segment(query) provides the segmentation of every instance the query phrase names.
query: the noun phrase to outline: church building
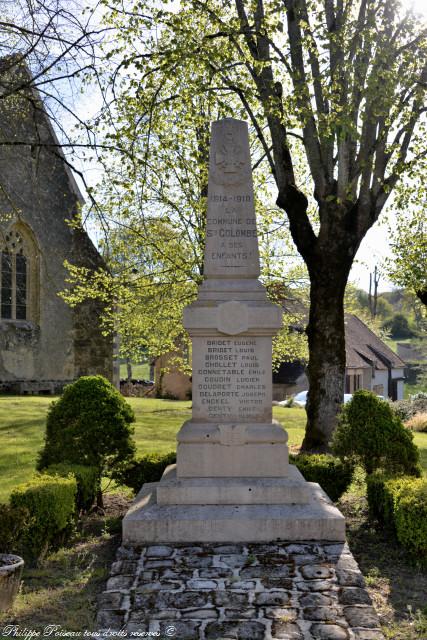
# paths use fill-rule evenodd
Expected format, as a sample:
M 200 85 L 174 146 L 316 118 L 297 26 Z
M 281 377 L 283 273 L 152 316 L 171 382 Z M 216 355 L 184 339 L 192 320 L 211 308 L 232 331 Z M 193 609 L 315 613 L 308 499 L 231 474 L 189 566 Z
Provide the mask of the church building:
M 56 135 L 39 95 L 31 86 L 31 77 L 26 67 L 15 58 L 5 58 L 0 61 L 0 391 L 12 393 L 58 393 L 64 385 L 83 375 L 101 374 L 113 381 L 113 337 L 102 335 L 99 317 L 101 309 L 97 301 L 88 301 L 71 309 L 58 294 L 66 288 L 67 271 L 63 261 L 96 270 L 104 263 L 84 229 L 71 225 L 84 201 L 77 184 L 63 154 Z

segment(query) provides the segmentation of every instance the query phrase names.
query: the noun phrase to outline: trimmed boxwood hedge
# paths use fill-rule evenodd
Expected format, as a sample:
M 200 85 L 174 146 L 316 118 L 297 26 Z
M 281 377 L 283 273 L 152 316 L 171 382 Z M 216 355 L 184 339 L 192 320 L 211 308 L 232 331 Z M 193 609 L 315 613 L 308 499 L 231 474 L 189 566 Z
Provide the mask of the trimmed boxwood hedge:
M 112 476 L 115 481 L 130 487 L 137 493 L 143 485 L 148 482 L 156 482 L 160 480 L 166 467 L 176 463 L 176 452 L 170 452 L 166 454 L 159 454 L 155 453 L 147 454 L 123 467 L 119 468 L 114 471 Z
M 423 564 L 427 563 L 427 480 L 408 476 L 390 477 L 380 471 L 367 478 L 367 494 L 370 514 L 378 520 L 381 525 L 394 532 L 399 542 Z
M 342 461 L 334 456 L 323 454 L 305 454 L 297 456 L 290 455 L 289 459 L 291 463 L 296 465 L 304 476 L 306 480 L 318 483 L 334 502 L 346 491 L 352 480 L 353 472 L 353 466 L 348 461 Z M 166 467 L 176 463 L 176 452 L 170 452 L 166 454 L 147 454 L 122 468 L 115 471 L 113 477 L 116 482 L 130 487 L 137 493 L 145 482 L 159 482 Z
M 51 465 L 42 471 L 44 473 L 53 476 L 58 475 L 64 477 L 68 477 L 71 473 L 76 478 L 77 484 L 76 504 L 77 512 L 86 511 L 91 508 L 95 501 L 100 488 L 99 473 L 97 467 L 91 466 L 73 464 L 64 462 Z
M 28 482 L 17 486 L 12 492 L 10 499 L 10 505 L 14 508 L 26 509 L 30 516 L 31 520 L 24 533 L 22 540 L 24 556 L 34 560 L 44 555 L 50 547 L 56 548 L 65 542 L 72 529 L 75 512 L 75 500 L 77 492 L 77 483 L 75 477 L 71 475 L 67 477 L 44 475 L 39 474 Z
M 325 454 L 306 454 L 294 455 L 290 454 L 289 459 L 290 463 L 295 464 L 306 480 L 310 482 L 317 482 L 333 501 L 337 501 L 348 488 L 352 480 L 354 468 L 350 461 L 343 461 L 336 457 Z

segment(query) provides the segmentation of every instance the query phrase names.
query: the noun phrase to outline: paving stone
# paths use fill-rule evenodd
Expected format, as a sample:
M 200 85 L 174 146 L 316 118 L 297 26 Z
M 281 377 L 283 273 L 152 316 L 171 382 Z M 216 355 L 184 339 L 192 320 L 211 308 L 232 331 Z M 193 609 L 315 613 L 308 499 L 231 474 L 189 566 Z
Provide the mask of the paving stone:
M 150 609 L 173 609 L 196 608 L 200 608 L 204 606 L 208 603 L 208 597 L 207 593 L 200 594 L 196 592 L 191 592 L 190 591 L 177 593 L 169 592 L 161 592 L 145 594 L 135 594 L 135 605 L 137 608 Z
M 173 548 L 168 546 L 160 545 L 155 546 L 151 546 L 147 547 L 145 554 L 146 557 L 167 557 L 171 556 L 173 552 Z
M 176 550 L 176 556 L 188 556 L 205 552 L 205 548 L 201 546 L 186 546 L 182 547 L 177 547 Z
M 242 607 L 247 606 L 249 602 L 249 593 L 241 593 L 226 591 L 216 591 L 213 595 L 216 606 Z
M 129 635 L 134 634 L 137 638 L 137 634 L 145 632 L 148 632 L 149 628 L 149 624 L 146 622 L 133 622 L 129 621 L 125 627 L 125 629 Z
M 340 590 L 339 597 L 339 602 L 344 605 L 349 605 L 366 604 L 371 605 L 372 603 L 371 599 L 367 591 L 364 589 L 356 587 L 345 587 Z
M 181 613 L 182 618 L 197 619 L 203 620 L 206 619 L 217 619 L 219 615 L 218 611 L 213 608 L 203 608 L 199 609 L 194 609 L 187 611 Z
M 124 596 L 122 592 L 108 591 L 103 593 L 98 596 L 98 604 L 99 608 L 107 610 L 120 610 L 121 606 Z
M 262 640 L 270 636 L 274 640 L 384 640 L 379 627 L 379 621 L 365 588 L 363 578 L 347 545 L 303 542 L 299 544 L 240 544 L 184 545 L 157 544 L 147 548 L 119 548 L 106 589 L 99 599 L 98 628 L 126 629 L 128 633 L 154 633 L 160 637 L 172 637 L 178 640 L 220 640 Z M 125 625 L 125 614 L 128 610 L 129 620 Z
M 157 574 L 159 578 L 168 580 L 173 579 L 185 580 L 193 578 L 195 574 L 195 569 L 185 569 L 181 568 L 177 569 L 171 568 L 173 569 L 168 569 L 160 570 Z
M 274 620 L 272 624 L 272 638 L 280 640 L 304 640 L 304 636 L 299 628 L 296 624 L 283 621 Z
M 325 579 L 333 577 L 334 572 L 331 568 L 324 565 L 305 565 L 300 568 L 301 575 L 307 580 L 311 580 L 315 579 L 317 580 L 321 579 Z
M 200 629 L 201 622 L 189 620 L 183 621 L 170 619 L 172 620 L 160 620 L 159 636 L 162 638 L 167 638 L 171 637 L 177 640 L 191 640 L 199 638 L 198 630 Z
M 343 586 L 352 586 L 364 588 L 365 582 L 362 575 L 359 571 L 351 570 L 341 569 L 336 571 L 337 580 L 339 584 Z
M 320 621 L 335 622 L 339 614 L 339 612 L 336 607 L 330 606 L 316 606 L 314 607 L 308 607 L 303 610 L 304 619 L 312 621 Z
M 152 569 L 169 568 L 173 567 L 175 563 L 174 562 L 173 560 L 162 559 L 156 560 L 152 559 L 154 560 L 146 560 L 144 563 L 144 569 Z
M 357 629 L 352 628 L 354 634 L 355 640 L 384 640 L 384 636 L 380 630 L 366 629 Z
M 135 613 L 132 613 L 129 618 L 128 622 L 125 628 L 129 635 L 133 633 L 135 634 L 140 633 L 147 632 L 149 628 L 149 623 L 145 616 L 145 614 L 142 610 Z
M 244 609 L 224 609 L 224 618 L 231 620 L 254 619 L 258 618 L 257 617 L 257 610 L 254 608 L 246 608 Z
M 344 615 L 351 627 L 374 628 L 379 628 L 379 623 L 378 616 L 373 608 L 369 606 L 349 606 L 343 608 Z
M 211 567 L 213 563 L 213 559 L 212 556 L 189 556 L 187 557 L 182 557 L 179 559 L 180 565 L 176 565 L 179 566 L 195 568 L 202 568 Z
M 123 613 L 115 611 L 100 609 L 97 616 L 97 627 L 100 629 L 105 629 L 110 628 L 114 630 L 119 629 L 123 626 L 124 618 Z
M 207 640 L 264 640 L 265 634 L 265 625 L 260 622 L 245 622 L 223 622 L 209 623 L 205 630 L 205 636 Z
M 251 556 L 238 555 L 234 554 L 224 555 L 220 556 L 220 561 L 225 564 L 229 567 L 241 567 L 249 565 L 252 563 Z
M 278 589 L 293 590 L 293 580 L 289 578 L 288 579 L 284 578 L 275 578 L 265 577 L 261 579 L 261 583 L 265 589 Z
M 344 555 L 351 555 L 347 543 L 339 543 L 337 544 L 322 545 L 322 548 L 325 554 L 330 557 L 341 557 Z
M 134 582 L 134 576 L 126 576 L 118 575 L 112 577 L 107 581 L 106 590 L 108 591 L 129 590 L 132 586 Z
M 330 605 L 334 603 L 334 599 L 325 593 L 308 593 L 299 598 L 299 602 L 300 606 L 304 608 L 309 607 L 315 607 L 326 606 Z
M 284 548 L 280 545 L 266 544 L 249 544 L 248 547 L 249 554 L 253 554 L 257 556 L 267 553 L 281 553 L 285 554 Z
M 329 591 L 334 583 L 328 580 L 312 580 L 310 581 L 302 582 L 297 582 L 296 586 L 299 591 L 308 592 L 316 592 Z
M 272 578 L 289 577 L 292 575 L 293 571 L 292 567 L 287 564 L 279 566 L 264 566 L 262 565 L 249 567 L 245 567 L 241 569 L 239 574 L 241 578 L 257 578 L 268 577 Z
M 313 553 L 314 546 L 312 545 L 298 544 L 290 544 L 288 545 L 284 545 L 285 550 L 288 555 L 309 554 Z
M 265 617 L 268 618 L 279 619 L 285 622 L 293 622 L 297 620 L 298 616 L 298 610 L 293 608 L 273 607 L 267 607 L 265 610 Z
M 163 580 L 156 582 L 144 582 L 138 585 L 136 589 L 136 593 L 140 593 L 156 591 L 164 590 L 165 591 L 175 590 L 180 588 L 180 582 L 174 582 Z
M 319 557 L 318 555 L 306 554 L 302 554 L 300 555 L 296 555 L 292 557 L 292 560 L 294 564 L 298 566 L 301 565 L 310 564 L 315 564 L 319 562 Z
M 212 567 L 214 568 L 200 569 L 198 570 L 199 578 L 205 579 L 216 578 L 216 579 L 221 578 L 225 578 L 233 576 L 233 570 L 230 568 L 216 567 Z
M 160 575 L 160 571 L 151 570 L 149 571 L 142 571 L 139 576 L 138 582 L 139 582 L 143 580 L 153 581 L 158 579 Z
M 310 627 L 310 632 L 315 640 L 349 640 L 349 634 L 346 629 L 340 626 L 332 624 L 315 624 Z
M 218 546 L 214 546 L 213 548 L 215 553 L 220 555 L 227 554 L 231 554 L 235 555 L 238 554 L 242 554 L 243 552 L 244 547 L 240 545 L 220 545 Z
M 236 580 L 230 579 L 232 580 L 226 580 L 225 583 L 226 588 L 228 588 L 234 590 L 243 590 L 250 591 L 255 589 L 256 587 L 256 582 L 254 581 L 248 581 L 250 580 L 242 581 Z
M 192 579 L 187 582 L 187 588 L 191 590 L 212 590 L 217 589 L 218 585 L 217 581 L 210 580 L 196 579 Z
M 256 595 L 255 601 L 257 606 L 264 606 L 268 605 L 277 606 L 288 604 L 290 600 L 290 595 L 288 592 L 273 591 L 269 592 L 263 592 Z

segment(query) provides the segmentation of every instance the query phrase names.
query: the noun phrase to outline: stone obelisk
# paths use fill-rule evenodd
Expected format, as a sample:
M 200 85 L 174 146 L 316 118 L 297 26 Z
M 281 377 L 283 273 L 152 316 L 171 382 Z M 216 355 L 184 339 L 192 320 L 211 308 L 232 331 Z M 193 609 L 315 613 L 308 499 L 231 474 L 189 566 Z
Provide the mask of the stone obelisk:
M 272 420 L 272 337 L 281 329 L 281 309 L 268 301 L 265 288 L 259 281 L 259 254 L 247 123 L 228 118 L 212 124 L 204 265 L 204 281 L 199 289 L 197 300 L 184 310 L 184 325 L 192 339 L 192 419 L 186 422 L 178 433 L 177 464 L 168 468 L 159 483 L 144 485 L 123 522 L 123 538 L 130 542 L 185 542 L 303 540 L 311 539 L 344 540 L 344 518 L 315 483 L 307 483 L 295 467 L 288 464 L 287 434 L 280 424 Z

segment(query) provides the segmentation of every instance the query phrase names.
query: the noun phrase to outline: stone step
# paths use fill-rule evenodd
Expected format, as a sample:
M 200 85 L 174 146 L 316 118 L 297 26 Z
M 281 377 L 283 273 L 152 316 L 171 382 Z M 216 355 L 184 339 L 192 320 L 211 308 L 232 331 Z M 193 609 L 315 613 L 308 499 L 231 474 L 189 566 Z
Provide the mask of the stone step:
M 338 509 L 334 506 L 317 483 L 307 483 L 311 495 L 309 504 L 289 505 L 285 504 L 207 505 L 166 505 L 157 504 L 156 495 L 159 483 L 147 483 L 143 487 L 123 520 L 123 539 L 125 543 L 138 544 L 165 542 L 266 542 L 289 540 L 314 540 L 345 541 L 345 519 Z
M 269 477 L 265 478 L 220 478 L 216 477 L 202 478 L 176 478 L 176 465 L 170 465 L 165 471 L 161 481 L 157 487 L 157 505 L 178 505 L 182 504 L 203 505 L 212 504 L 216 505 L 263 504 L 307 504 L 310 500 L 310 488 L 297 468 L 291 464 L 288 468 L 288 477 L 280 478 Z

